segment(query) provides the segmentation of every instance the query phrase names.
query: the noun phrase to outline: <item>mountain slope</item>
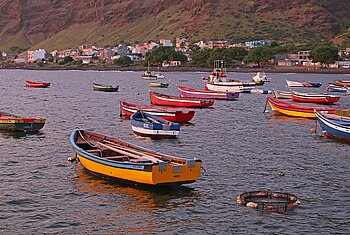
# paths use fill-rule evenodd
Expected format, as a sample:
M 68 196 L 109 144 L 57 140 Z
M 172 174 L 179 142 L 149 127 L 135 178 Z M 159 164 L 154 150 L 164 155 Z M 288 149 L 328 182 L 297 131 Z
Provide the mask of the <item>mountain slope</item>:
M 284 42 L 304 43 L 332 38 L 349 26 L 350 18 L 350 11 L 345 0 L 248 0 L 142 0 L 122 0 L 118 1 L 108 0 L 65 0 L 0 0 L 0 50 L 5 50 L 12 47 L 29 48 L 63 49 L 69 47 L 75 47 L 83 43 L 94 43 L 99 46 L 114 45 L 123 41 L 132 43 L 139 41 L 158 40 L 162 38 L 189 37 L 196 40 L 209 39 L 232 39 L 236 41 L 258 39 L 267 39 Z

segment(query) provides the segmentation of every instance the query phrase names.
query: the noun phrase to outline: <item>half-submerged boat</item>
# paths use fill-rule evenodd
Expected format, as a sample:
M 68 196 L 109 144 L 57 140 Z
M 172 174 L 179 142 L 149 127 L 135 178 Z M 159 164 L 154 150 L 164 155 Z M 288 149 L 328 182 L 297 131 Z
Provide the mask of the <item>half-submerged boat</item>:
M 42 82 L 26 81 L 26 87 L 37 88 L 46 88 L 50 86 L 50 83 Z
M 154 82 L 150 82 L 149 85 L 149 87 L 154 87 L 163 88 L 167 88 L 169 85 L 169 83 L 164 83 Z
M 198 159 L 188 159 L 166 155 L 143 148 L 111 137 L 85 130 L 74 129 L 70 137 L 70 141 L 77 156 L 84 167 L 88 170 L 95 173 L 110 177 L 137 183 L 152 185 L 178 185 L 192 183 L 198 180 L 202 161 Z
M 0 130 L 9 131 L 17 131 L 34 132 L 38 131 L 43 128 L 44 124 L 45 126 L 46 119 L 40 118 L 30 118 L 22 117 L 15 115 L 3 112 L 0 112 Z
M 211 106 L 214 104 L 213 100 L 204 99 L 200 99 L 188 97 L 182 97 L 167 95 L 154 92 L 150 92 L 151 103 L 155 105 L 171 106 L 182 107 L 197 107 L 202 108 Z
M 338 96 L 327 94 L 309 93 L 304 93 L 293 91 L 291 91 L 292 99 L 294 101 L 300 102 L 315 103 L 332 104 L 340 100 L 340 96 Z
M 206 99 L 215 99 L 232 100 L 237 99 L 239 96 L 239 92 L 220 92 L 207 90 L 203 90 L 192 88 L 185 87 L 181 86 L 177 86 L 177 88 L 179 91 L 182 97 L 190 97 Z
M 93 84 L 93 90 L 97 91 L 110 92 L 117 92 L 119 88 L 119 86 L 102 85 L 94 83 Z
M 291 92 L 289 91 L 283 91 L 277 90 L 273 90 L 272 95 L 273 93 L 274 98 L 281 99 L 291 99 L 292 97 Z
M 334 138 L 349 142 L 350 142 L 350 114 L 349 110 L 344 111 L 342 110 L 337 110 L 335 114 L 322 111 L 315 111 L 316 116 L 323 131 L 323 135 Z
M 194 110 L 188 110 L 169 108 L 165 108 L 157 106 L 144 106 L 131 103 L 123 101 L 120 101 L 120 112 L 121 116 L 127 116 L 129 117 L 134 113 L 139 110 L 141 110 L 148 113 L 159 117 L 172 122 L 176 122 L 183 123 L 190 122 L 194 116 L 195 112 Z
M 319 87 L 323 84 L 321 83 L 313 83 L 305 82 L 291 81 L 286 79 L 287 86 L 290 87 Z
M 316 118 L 316 116 L 314 110 L 321 111 L 327 111 L 330 113 L 334 113 L 336 109 L 326 107 L 318 106 L 313 106 L 297 105 L 290 103 L 281 101 L 273 98 L 267 97 L 267 101 L 269 104 L 272 110 L 285 115 L 294 117 L 311 118 Z
M 171 122 L 154 115 L 141 111 L 137 111 L 130 117 L 131 121 L 132 130 L 136 133 L 143 136 L 158 137 L 175 137 L 179 134 L 181 125 L 179 123 Z
M 345 86 L 350 86 L 350 80 L 344 80 L 336 79 L 335 82 L 337 84 Z

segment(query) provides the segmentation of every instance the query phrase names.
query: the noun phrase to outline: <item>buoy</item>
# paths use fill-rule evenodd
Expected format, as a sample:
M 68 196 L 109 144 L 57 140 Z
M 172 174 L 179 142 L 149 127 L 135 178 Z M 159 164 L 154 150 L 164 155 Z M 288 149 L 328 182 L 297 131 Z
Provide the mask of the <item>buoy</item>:
M 68 161 L 72 162 L 76 160 L 76 158 L 74 157 L 68 157 Z
M 279 176 L 285 176 L 285 174 L 282 170 L 279 174 Z

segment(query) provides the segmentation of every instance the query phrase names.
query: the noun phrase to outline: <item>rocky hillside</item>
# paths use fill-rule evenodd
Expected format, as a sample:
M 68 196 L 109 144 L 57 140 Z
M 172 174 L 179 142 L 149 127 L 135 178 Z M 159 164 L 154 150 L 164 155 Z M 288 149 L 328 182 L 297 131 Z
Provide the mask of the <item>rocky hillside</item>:
M 315 41 L 332 39 L 344 33 L 350 24 L 350 8 L 346 0 L 203 0 L 108 0 L 0 0 L 0 50 L 6 50 L 12 47 L 27 48 L 34 48 L 43 47 L 49 49 L 61 49 L 76 46 L 83 43 L 94 43 L 100 46 L 114 45 L 123 41 L 132 43 L 140 41 L 156 40 L 162 38 L 190 37 L 196 40 L 207 39 L 232 39 L 236 41 L 258 39 L 268 39 L 283 42 L 305 43 Z M 335 40 L 340 43 L 345 40 Z

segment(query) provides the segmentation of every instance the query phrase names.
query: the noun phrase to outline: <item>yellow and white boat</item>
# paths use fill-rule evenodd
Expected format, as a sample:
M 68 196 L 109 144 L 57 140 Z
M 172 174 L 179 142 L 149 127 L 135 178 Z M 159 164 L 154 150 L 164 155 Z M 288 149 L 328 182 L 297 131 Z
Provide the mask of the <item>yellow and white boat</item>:
M 70 140 L 78 158 L 84 167 L 89 171 L 111 177 L 143 184 L 156 185 L 178 185 L 192 183 L 199 179 L 201 166 L 202 161 L 198 159 L 188 159 L 170 156 L 149 150 L 114 138 L 92 132 L 86 130 L 74 129 L 71 135 Z

